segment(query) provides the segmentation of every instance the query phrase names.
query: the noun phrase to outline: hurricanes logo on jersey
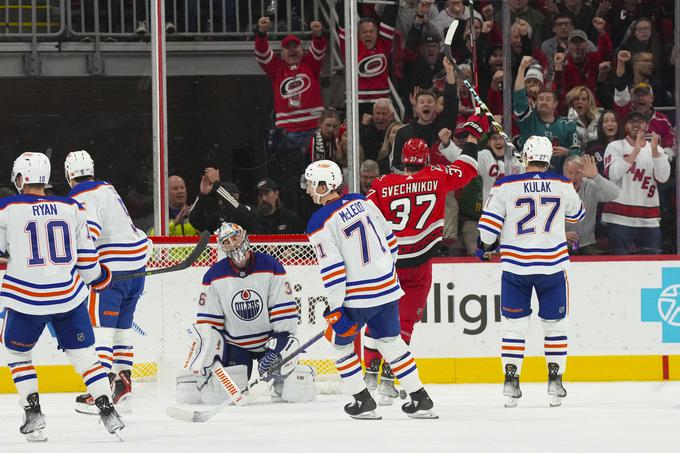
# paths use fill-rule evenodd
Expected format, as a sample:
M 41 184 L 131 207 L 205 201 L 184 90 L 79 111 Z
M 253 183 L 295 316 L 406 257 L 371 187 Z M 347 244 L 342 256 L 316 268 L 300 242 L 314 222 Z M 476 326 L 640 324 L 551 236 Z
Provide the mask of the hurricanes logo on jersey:
M 308 90 L 311 86 L 311 81 L 309 77 L 305 74 L 297 74 L 297 75 L 285 78 L 280 85 L 280 93 L 282 98 L 287 99 L 292 97 L 297 96 Z
M 387 67 L 387 62 L 384 54 L 377 54 L 365 58 L 360 61 L 358 67 L 359 77 L 373 77 L 385 71 Z
M 252 290 L 248 290 L 247 289 L 236 293 L 232 300 L 231 306 L 233 311 L 239 319 L 246 321 L 254 320 L 259 316 L 263 309 L 264 303 L 262 299 L 258 293 Z

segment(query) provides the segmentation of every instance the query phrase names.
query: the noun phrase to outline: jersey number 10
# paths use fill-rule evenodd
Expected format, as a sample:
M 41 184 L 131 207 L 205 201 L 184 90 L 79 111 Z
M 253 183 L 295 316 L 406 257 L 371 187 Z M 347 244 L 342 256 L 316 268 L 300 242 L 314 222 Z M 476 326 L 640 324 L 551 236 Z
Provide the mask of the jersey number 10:
M 73 257 L 71 247 L 69 226 L 67 222 L 63 220 L 50 220 L 46 224 L 48 258 L 54 264 L 59 265 L 63 265 L 71 263 Z M 36 221 L 29 221 L 24 230 L 28 234 L 30 254 L 28 261 L 28 266 L 41 266 L 45 264 L 45 260 L 42 256 L 40 248 L 41 243 L 38 229 L 38 225 Z

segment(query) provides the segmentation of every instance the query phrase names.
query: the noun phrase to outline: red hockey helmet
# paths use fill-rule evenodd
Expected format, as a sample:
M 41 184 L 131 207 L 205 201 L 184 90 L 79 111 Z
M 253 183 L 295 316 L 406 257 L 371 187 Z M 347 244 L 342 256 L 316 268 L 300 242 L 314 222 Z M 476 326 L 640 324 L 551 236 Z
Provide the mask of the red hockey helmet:
M 401 160 L 404 165 L 426 165 L 429 160 L 429 148 L 426 142 L 420 138 L 409 138 L 403 146 Z

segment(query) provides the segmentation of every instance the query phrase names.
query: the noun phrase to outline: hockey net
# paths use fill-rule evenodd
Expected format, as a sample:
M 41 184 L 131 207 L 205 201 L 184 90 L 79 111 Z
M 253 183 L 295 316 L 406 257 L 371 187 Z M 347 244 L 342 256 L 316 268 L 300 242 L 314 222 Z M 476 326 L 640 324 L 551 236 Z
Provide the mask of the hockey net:
M 182 367 L 191 343 L 187 330 L 194 319 L 201 287 L 201 278 L 208 268 L 224 255 L 218 250 L 213 238 L 207 249 L 189 269 L 160 275 L 147 278 L 145 293 L 138 306 L 133 327 L 135 334 L 135 364 L 133 368 L 133 378 L 138 382 L 157 381 L 163 372 L 171 374 Z M 316 256 L 312 246 L 304 235 L 282 235 L 278 236 L 250 236 L 251 250 L 267 253 L 278 259 L 286 270 L 292 287 L 299 312 L 298 339 L 303 343 L 324 328 L 323 312 L 327 304 L 320 277 Z M 164 268 L 180 263 L 193 249 L 198 238 L 188 237 L 153 237 L 153 252 L 146 269 Z M 334 393 L 339 378 L 332 359 L 331 346 L 323 339 L 310 347 L 301 357 L 300 363 L 308 364 L 315 369 L 317 382 L 328 382 L 319 386 L 323 393 Z

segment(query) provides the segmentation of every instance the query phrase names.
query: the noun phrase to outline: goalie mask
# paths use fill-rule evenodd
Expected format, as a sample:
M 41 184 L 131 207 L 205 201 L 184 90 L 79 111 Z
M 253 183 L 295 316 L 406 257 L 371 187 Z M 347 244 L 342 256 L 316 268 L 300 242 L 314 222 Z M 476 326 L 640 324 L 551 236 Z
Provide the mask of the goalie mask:
M 523 160 L 525 165 L 527 165 L 531 162 L 541 162 L 550 164 L 553 146 L 549 138 L 542 136 L 531 136 L 525 141 L 522 151 Z
M 240 226 L 234 223 L 223 223 L 219 229 L 217 235 L 217 242 L 230 260 L 239 267 L 244 267 L 247 261 L 249 254 L 249 241 L 245 230 Z
M 25 184 L 48 184 L 51 171 L 51 165 L 49 159 L 45 154 L 27 152 L 20 155 L 14 162 L 11 175 L 11 179 L 15 186 L 18 192 L 21 192 Z M 19 175 L 23 177 L 20 185 L 17 180 Z
M 68 183 L 72 188 L 75 184 L 74 179 L 86 176 L 94 177 L 94 164 L 93 160 L 87 151 L 83 150 L 75 151 L 68 154 L 65 160 L 65 176 Z
M 328 160 L 319 160 L 308 165 L 301 179 L 301 188 L 309 192 L 309 188 L 313 188 L 312 196 L 315 203 L 320 204 L 320 199 L 325 196 L 336 190 L 341 186 L 343 178 L 342 172 L 340 168 L 335 162 Z M 325 184 L 327 189 L 325 193 L 318 194 L 316 190 L 322 182 Z

